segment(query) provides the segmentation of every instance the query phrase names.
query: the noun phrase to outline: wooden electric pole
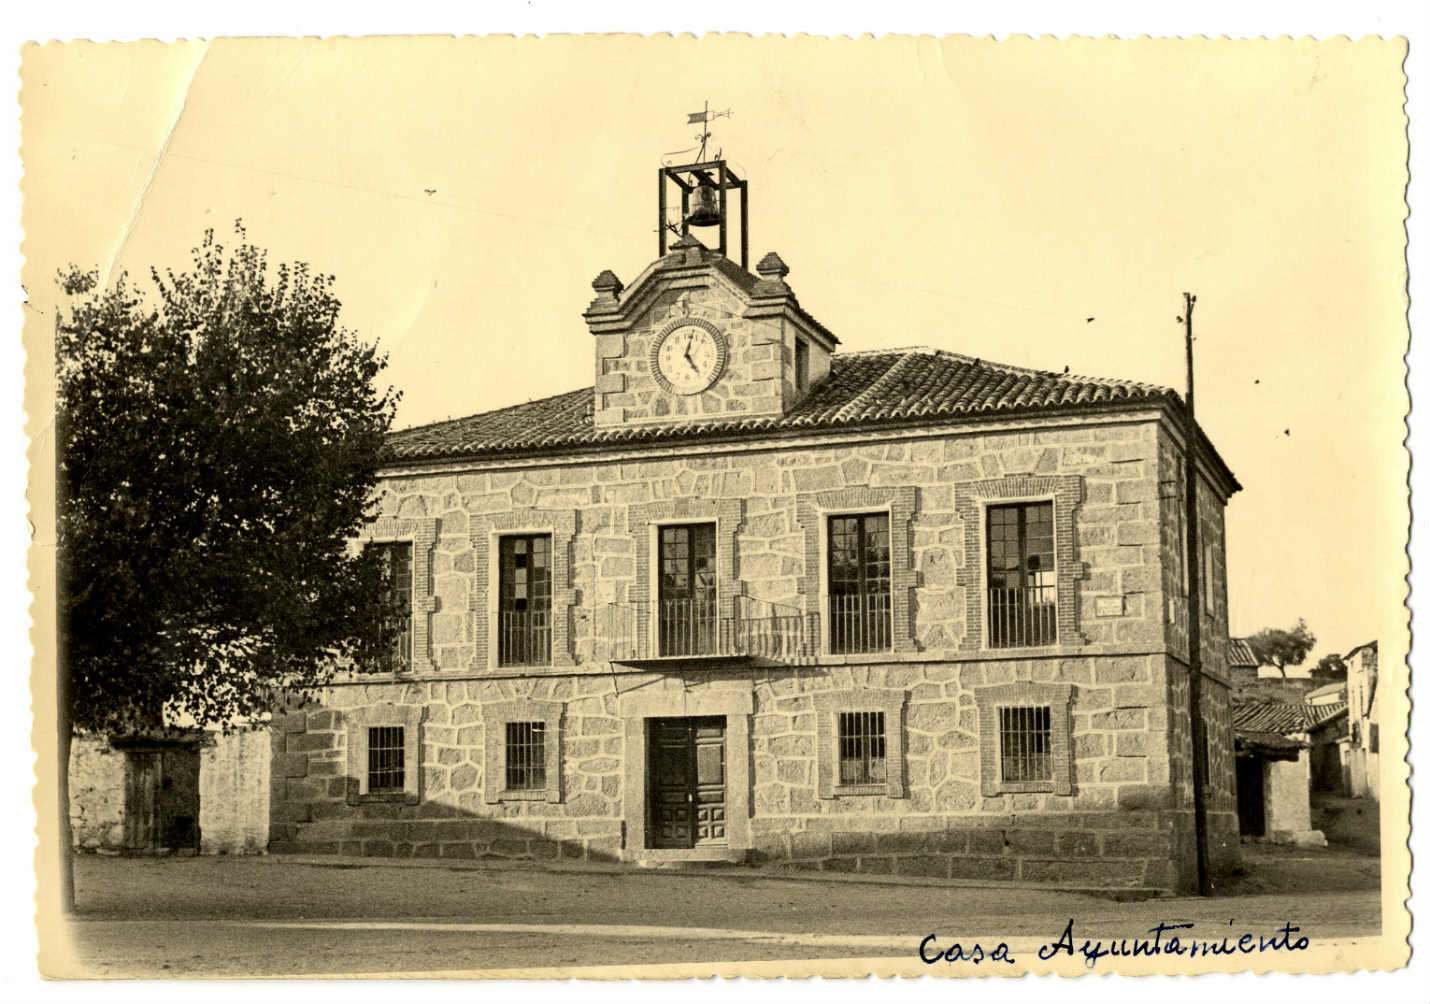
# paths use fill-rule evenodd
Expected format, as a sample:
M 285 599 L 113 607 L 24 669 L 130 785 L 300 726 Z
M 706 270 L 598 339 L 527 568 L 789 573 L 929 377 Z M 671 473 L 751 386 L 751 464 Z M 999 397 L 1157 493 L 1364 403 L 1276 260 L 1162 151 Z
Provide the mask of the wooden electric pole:
M 1185 524 L 1188 595 L 1189 710 L 1191 729 L 1193 776 L 1193 799 L 1198 895 L 1209 895 L 1211 890 L 1208 862 L 1206 807 L 1206 792 L 1208 771 L 1206 730 L 1202 712 L 1201 603 L 1201 559 L 1197 494 L 1198 478 L 1198 435 L 1195 414 L 1192 315 L 1197 296 L 1184 292 L 1184 323 L 1186 360 L 1185 429 L 1184 464 Z

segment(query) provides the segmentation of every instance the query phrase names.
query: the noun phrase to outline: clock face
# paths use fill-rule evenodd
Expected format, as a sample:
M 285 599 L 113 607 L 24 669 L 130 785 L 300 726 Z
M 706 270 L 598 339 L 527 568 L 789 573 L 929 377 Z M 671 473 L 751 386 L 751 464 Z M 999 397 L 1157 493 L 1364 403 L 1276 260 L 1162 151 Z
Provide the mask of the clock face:
M 713 385 L 722 372 L 726 355 L 726 346 L 723 338 L 712 325 L 687 321 L 670 327 L 657 341 L 653 355 L 653 367 L 658 380 L 672 392 L 685 395 L 700 393 Z

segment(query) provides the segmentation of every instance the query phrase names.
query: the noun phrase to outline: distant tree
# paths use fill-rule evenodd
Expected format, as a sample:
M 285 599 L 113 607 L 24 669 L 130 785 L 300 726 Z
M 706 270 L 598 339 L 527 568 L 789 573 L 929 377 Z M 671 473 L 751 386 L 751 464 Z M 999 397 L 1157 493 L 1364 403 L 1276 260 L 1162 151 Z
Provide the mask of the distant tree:
M 240 222 L 236 248 L 224 249 L 208 231 L 186 271 L 151 271 L 154 289 L 145 295 L 124 276 L 100 291 L 97 273 L 73 269 L 59 277 L 67 300 L 57 323 L 57 462 L 62 806 L 68 805 L 64 771 L 72 730 L 145 730 L 186 715 L 199 725 L 222 723 L 269 710 L 277 692 L 319 687 L 341 661 L 370 659 L 389 639 L 376 559 L 348 544 L 371 518 L 378 459 L 400 395 L 374 386 L 387 358 L 339 326 L 332 279 L 299 262 L 268 268 L 265 252 L 248 243 Z M 67 812 L 61 809 L 63 837 L 69 840 Z
M 1330 653 L 1321 658 L 1311 671 L 1311 676 L 1324 682 L 1333 682 L 1347 679 L 1347 668 L 1341 656 L 1336 653 Z
M 1275 666 L 1285 679 L 1287 666 L 1301 665 L 1315 644 L 1316 638 L 1309 630 L 1303 618 L 1298 620 L 1296 625 L 1289 630 L 1274 628 L 1265 628 L 1248 638 L 1247 642 L 1259 664 Z

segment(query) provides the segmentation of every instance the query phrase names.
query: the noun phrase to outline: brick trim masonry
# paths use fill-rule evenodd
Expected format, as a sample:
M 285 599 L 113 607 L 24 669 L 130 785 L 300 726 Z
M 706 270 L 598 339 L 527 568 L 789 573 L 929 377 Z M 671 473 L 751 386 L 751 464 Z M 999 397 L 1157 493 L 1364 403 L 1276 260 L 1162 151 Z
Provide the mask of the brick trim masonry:
M 476 673 L 499 669 L 491 639 L 498 591 L 493 581 L 492 560 L 493 537 L 518 533 L 548 533 L 551 537 L 551 668 L 575 666 L 571 643 L 571 613 L 575 600 L 571 552 L 578 525 L 578 511 L 523 508 L 504 513 L 471 516 L 470 539 L 474 554 L 473 584 L 469 594 L 469 607 L 473 628 L 474 651 L 470 669 Z M 517 666 L 523 674 L 540 673 L 545 667 Z
M 344 720 L 347 731 L 347 802 L 352 805 L 367 801 L 402 801 L 412 805 L 420 802 L 421 752 L 421 724 L 425 710 L 420 706 L 385 703 L 344 712 Z M 368 731 L 371 727 L 395 726 L 404 728 L 404 789 L 401 795 L 368 794 Z
M 432 556 L 438 536 L 439 522 L 437 518 L 409 518 L 381 517 L 372 524 L 362 538 L 363 543 L 387 543 L 410 542 L 413 548 L 412 625 L 412 654 L 408 670 L 413 673 L 435 672 L 436 666 L 431 653 L 430 637 L 431 617 L 437 606 L 432 569 Z
M 978 710 L 981 789 L 985 798 L 1006 794 L 1047 792 L 1059 795 L 1073 795 L 1071 755 L 1071 719 L 1070 706 L 1073 689 L 1071 684 L 1022 682 L 974 688 L 974 697 Z M 1051 778 L 1047 781 L 1027 782 L 1011 782 L 1002 780 L 999 759 L 999 728 L 997 711 L 1000 707 L 1049 705 L 1052 764 Z
M 966 600 L 966 627 L 960 648 L 965 651 L 977 651 L 986 648 L 984 616 L 984 579 L 986 524 L 986 504 L 1051 499 L 1053 503 L 1054 539 L 1057 582 L 1057 647 L 1084 644 L 1085 640 L 1078 632 L 1077 582 L 1086 575 L 1084 565 L 1077 560 L 1073 514 L 1085 496 L 1083 478 L 1078 475 L 1013 475 L 1006 477 L 959 483 L 954 485 L 954 507 L 963 523 L 964 560 L 956 575 L 956 584 L 963 587 Z M 998 650 L 1012 656 L 1017 650 Z
M 563 703 L 526 700 L 485 703 L 482 708 L 484 730 L 484 749 L 483 798 L 488 805 L 504 801 L 533 800 L 557 803 L 562 800 L 561 769 L 561 726 L 565 707 Z M 542 722 L 544 727 L 544 759 L 546 788 L 539 791 L 509 791 L 505 789 L 505 743 L 506 725 L 512 722 Z
M 906 691 L 860 688 L 814 694 L 813 702 L 816 713 L 817 746 L 816 765 L 819 797 L 825 800 L 843 796 L 882 795 L 892 798 L 904 798 L 906 793 L 904 777 L 904 711 Z M 881 785 L 844 786 L 838 783 L 837 717 L 840 712 L 883 711 L 885 732 L 885 783 Z
M 890 587 L 891 591 L 892 649 L 900 652 L 913 651 L 917 647 L 911 630 L 911 596 L 915 582 L 912 567 L 912 522 L 916 506 L 917 487 L 907 485 L 887 488 L 854 487 L 796 494 L 796 517 L 804 531 L 805 573 L 800 579 L 798 588 L 805 598 L 806 613 L 827 618 L 823 609 L 826 588 L 823 556 L 826 550 L 828 514 L 887 511 L 890 523 Z M 828 632 L 825 624 L 820 633 Z
M 745 586 L 737 577 L 735 560 L 736 538 L 744 523 L 744 499 L 683 499 L 630 505 L 627 514 L 628 526 L 635 550 L 635 577 L 634 594 L 628 598 L 635 605 L 637 638 L 649 638 L 652 595 L 652 525 L 681 522 L 716 522 L 716 552 L 718 616 L 723 621 L 733 616 L 735 599 Z

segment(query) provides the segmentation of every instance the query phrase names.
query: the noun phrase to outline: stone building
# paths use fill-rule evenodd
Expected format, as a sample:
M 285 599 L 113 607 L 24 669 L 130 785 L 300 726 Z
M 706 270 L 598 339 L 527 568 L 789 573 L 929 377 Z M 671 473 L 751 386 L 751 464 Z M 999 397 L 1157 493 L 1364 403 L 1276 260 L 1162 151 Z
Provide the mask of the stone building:
M 1189 889 L 1195 874 L 1180 400 L 1164 387 L 1015 368 L 978 358 L 990 343 L 966 336 L 962 354 L 937 348 L 850 352 L 795 299 L 783 260 L 768 253 L 751 272 L 687 235 L 627 284 L 602 270 L 582 330 L 555 333 L 543 351 L 591 351 L 593 387 L 393 434 L 367 545 L 382 548 L 409 627 L 385 665 L 364 667 L 274 718 L 270 849 L 276 852 L 626 861 L 730 860 L 835 871 Z M 1237 862 L 1238 844 L 1229 689 L 1223 506 L 1240 485 L 1199 429 L 1200 529 L 1205 546 L 1202 623 L 1209 853 L 1214 873 Z

